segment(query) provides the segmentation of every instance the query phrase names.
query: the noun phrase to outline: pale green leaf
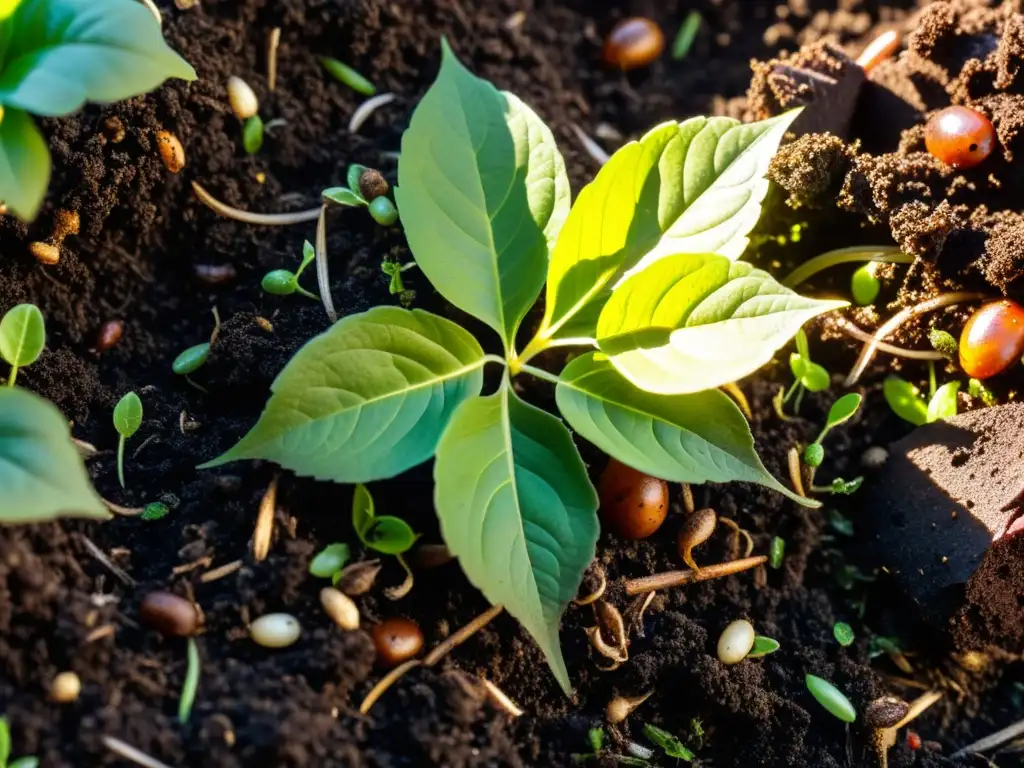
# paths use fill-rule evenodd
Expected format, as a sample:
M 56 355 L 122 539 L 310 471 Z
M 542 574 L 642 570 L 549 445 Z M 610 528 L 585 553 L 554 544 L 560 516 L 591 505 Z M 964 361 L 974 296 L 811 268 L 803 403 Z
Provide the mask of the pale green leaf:
M 22 388 L 0 388 L 0 489 L 0 523 L 26 523 L 43 521 L 61 517 L 78 517 L 105 520 L 111 516 L 91 485 L 88 474 L 71 439 L 67 420 L 50 402 Z
M 19 304 L 10 309 L 0 321 L 0 355 L 9 365 L 21 367 L 29 365 L 36 361 L 45 347 L 45 323 L 41 311 L 33 304 Z
M 534 636 L 564 691 L 570 686 L 558 638 L 559 619 L 578 589 L 584 571 L 593 558 L 599 530 L 596 514 L 598 500 L 569 432 L 559 419 L 518 399 L 506 380 L 495 395 L 470 399 L 458 409 L 439 444 L 435 466 L 435 502 L 444 539 L 469 579 L 493 605 L 502 605 Z
M 9 725 L 5 717 L 0 716 L 0 767 L 4 766 L 7 764 L 11 751 L 11 742 Z
M 863 399 L 859 393 L 849 393 L 839 398 L 834 402 L 829 411 L 826 422 L 826 427 L 830 429 L 847 421 L 855 415 L 861 404 Z
M 744 481 L 764 485 L 808 507 L 818 504 L 793 493 L 770 475 L 756 453 L 751 432 L 740 410 L 732 399 L 717 389 L 692 394 L 667 396 L 644 392 L 620 375 L 610 363 L 591 351 L 575 359 L 562 371 L 556 391 L 557 406 L 570 426 L 583 437 L 617 460 L 647 474 L 673 482 L 697 484 L 708 482 Z
M 800 112 L 794 111 L 763 122 L 743 124 L 725 117 L 698 117 L 682 122 L 659 125 L 638 141 L 620 148 L 581 192 L 572 209 L 556 245 L 549 268 L 546 313 L 538 335 L 544 338 L 592 338 L 597 318 L 614 282 L 630 271 L 675 253 L 717 253 L 736 260 L 746 248 L 748 235 L 757 222 L 769 182 L 763 177 L 788 127 Z
M 367 201 L 351 189 L 346 187 L 333 187 L 322 191 L 322 197 L 326 200 L 339 205 L 356 207 L 366 205 Z
M 828 389 L 831 383 L 831 379 L 827 370 L 821 365 L 812 362 L 808 364 L 800 383 L 811 392 L 820 392 Z
M 509 346 L 523 317 L 535 301 L 543 284 L 549 251 L 569 210 L 569 186 L 563 162 L 549 129 L 525 104 L 466 71 L 445 42 L 442 65 L 437 79 L 420 102 L 403 137 L 395 195 L 409 245 L 422 272 L 447 300 L 493 327 Z
M 931 423 L 943 419 L 947 419 L 956 415 L 958 402 L 957 398 L 960 387 L 960 381 L 951 381 L 939 387 L 929 402 L 927 410 L 927 422 Z
M 484 353 L 471 334 L 450 321 L 425 311 L 380 306 L 367 312 L 343 318 L 325 332 L 308 342 L 291 360 L 272 385 L 272 394 L 258 423 L 234 448 L 201 468 L 213 467 L 239 459 L 267 459 L 301 475 L 351 484 L 392 477 L 430 458 L 453 411 L 464 400 L 481 391 Z
M 383 554 L 392 555 L 399 555 L 409 550 L 415 542 L 418 536 L 408 524 L 400 518 L 385 515 L 374 517 L 365 531 L 362 539 L 365 545 Z
M 808 320 L 824 312 L 846 306 L 846 302 L 804 298 L 775 281 L 768 273 L 715 254 L 682 254 L 664 258 L 619 285 L 602 311 L 598 325 L 598 343 L 618 370 L 641 389 L 662 394 L 685 394 L 714 388 L 749 375 L 766 363 Z
M 51 171 L 51 159 L 47 143 L 31 117 L 23 111 L 11 108 L 0 107 L 4 110 L 0 126 L 0 198 L 21 220 L 30 221 L 34 219 L 44 198 Z
M 360 539 L 364 541 L 366 532 L 372 523 L 375 516 L 375 504 L 372 496 L 364 484 L 358 483 L 354 490 L 352 506 L 352 521 L 353 527 Z
M 192 67 L 166 45 L 160 27 L 152 13 L 136 0 L 24 0 L 10 20 L 11 37 L 0 76 L 0 102 L 41 116 L 61 116 L 76 111 L 87 101 L 112 102 L 148 92 L 170 77 L 193 80 L 196 76 Z
M 9 768 L 38 768 L 39 764 L 39 759 L 34 756 L 25 756 L 15 760 L 10 764 Z
M 921 399 L 919 389 L 909 382 L 895 376 L 888 376 L 885 380 L 883 386 L 884 397 L 893 412 L 899 417 L 916 426 L 922 426 L 928 422 L 928 405 Z
M 143 406 L 141 400 L 135 392 L 129 392 L 121 398 L 115 407 L 113 415 L 113 422 L 118 433 L 126 438 L 132 437 L 137 431 L 141 425 L 143 417 Z

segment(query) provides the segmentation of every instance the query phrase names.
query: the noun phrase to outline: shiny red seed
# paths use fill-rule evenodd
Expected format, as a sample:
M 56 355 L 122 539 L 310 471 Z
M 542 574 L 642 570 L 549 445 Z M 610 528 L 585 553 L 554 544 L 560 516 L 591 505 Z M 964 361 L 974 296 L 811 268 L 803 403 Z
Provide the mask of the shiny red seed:
M 1019 360 L 1024 352 L 1024 308 L 1011 300 L 1001 300 L 984 305 L 975 312 L 964 327 L 959 344 L 960 365 L 970 377 L 984 379 L 994 376 Z
M 602 474 L 599 483 L 600 515 L 604 528 L 625 539 L 644 539 L 653 534 L 665 520 L 669 505 L 669 495 L 667 482 L 645 474 L 612 459 Z
M 907 731 L 907 743 L 910 749 L 915 751 L 921 749 L 922 743 L 921 737 L 915 731 Z
M 661 55 L 665 44 L 664 36 L 659 26 L 651 20 L 643 17 L 632 17 L 619 22 L 611 31 L 605 40 L 602 53 L 604 61 L 610 65 L 626 70 L 647 66 Z
M 935 113 L 928 121 L 925 128 L 925 143 L 928 150 L 934 157 L 955 168 L 970 168 L 984 161 L 991 153 L 995 144 L 995 130 L 991 122 L 986 116 L 971 108 L 960 106 L 952 106 Z
M 382 621 L 371 629 L 371 636 L 377 655 L 377 661 L 380 666 L 387 668 L 392 668 L 415 657 L 423 647 L 424 639 L 421 629 L 413 620 L 401 617 L 392 617 Z

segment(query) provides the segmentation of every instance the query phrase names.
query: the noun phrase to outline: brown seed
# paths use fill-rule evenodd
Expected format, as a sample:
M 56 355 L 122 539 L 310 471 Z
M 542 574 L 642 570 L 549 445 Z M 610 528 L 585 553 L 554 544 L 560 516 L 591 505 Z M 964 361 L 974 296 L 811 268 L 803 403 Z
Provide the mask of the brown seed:
M 361 173 L 358 182 L 360 193 L 365 200 L 370 201 L 387 194 L 389 190 L 389 184 L 383 176 L 378 170 L 368 168 Z
M 265 318 L 261 316 L 256 316 L 253 321 L 263 330 L 268 333 L 273 333 L 274 328 L 271 322 Z
M 632 712 L 652 695 L 653 691 L 640 696 L 632 697 L 627 697 L 617 696 L 610 701 L 606 708 L 606 719 L 609 724 L 618 724 L 625 720 Z
M 56 246 L 51 244 L 39 242 L 31 242 L 28 247 L 29 251 L 39 263 L 50 266 L 55 265 L 60 261 L 60 249 Z
M 624 70 L 630 70 L 648 65 L 660 56 L 665 46 L 664 36 L 659 26 L 651 20 L 643 17 L 632 17 L 619 22 L 611 31 L 605 40 L 602 53 L 605 62 Z
M 901 699 L 891 696 L 883 696 L 869 703 L 864 712 L 865 721 L 871 728 L 890 728 L 901 722 L 910 710 L 910 705 Z
M 103 133 L 111 143 L 119 143 L 124 140 L 126 133 L 125 127 L 121 119 L 116 116 L 110 116 L 103 121 Z
M 611 458 L 599 480 L 600 510 L 601 519 L 606 529 L 625 539 L 643 539 L 652 535 L 665 520 L 668 508 L 668 487 L 666 482 L 638 471 Z
M 175 135 L 165 130 L 156 132 L 155 137 L 159 153 L 162 161 L 167 169 L 172 173 L 177 173 L 185 167 L 186 161 L 185 153 L 182 144 Z
M 193 269 L 194 273 L 197 278 L 209 284 L 216 285 L 224 283 L 233 280 L 237 277 L 237 272 L 234 266 L 230 264 L 219 265 L 201 264 L 194 264 Z
M 79 697 L 81 690 L 81 681 L 77 674 L 71 671 L 67 671 L 57 675 L 51 683 L 50 696 L 53 701 L 60 703 L 69 703 L 75 701 Z
M 354 563 L 343 569 L 337 583 L 337 588 L 349 596 L 356 596 L 364 594 L 372 589 L 382 566 L 379 560 L 371 560 Z
M 194 605 L 184 598 L 165 591 L 156 591 L 147 594 L 140 605 L 139 614 L 144 623 L 162 634 L 172 636 L 193 636 L 199 627 L 199 613 Z
M 704 508 L 696 511 L 686 518 L 677 536 L 677 545 L 680 556 L 692 569 L 699 570 L 692 556 L 692 550 L 708 540 L 716 528 L 717 518 L 715 511 L 709 508 Z
M 104 351 L 108 350 L 117 344 L 121 338 L 123 333 L 123 323 L 119 320 L 113 320 L 107 322 L 101 327 L 97 337 L 96 347 L 98 351 Z
M 423 634 L 416 622 L 402 617 L 392 617 L 381 622 L 372 629 L 371 635 L 377 654 L 377 660 L 380 665 L 386 668 L 391 668 L 413 658 L 421 651 L 424 641 Z

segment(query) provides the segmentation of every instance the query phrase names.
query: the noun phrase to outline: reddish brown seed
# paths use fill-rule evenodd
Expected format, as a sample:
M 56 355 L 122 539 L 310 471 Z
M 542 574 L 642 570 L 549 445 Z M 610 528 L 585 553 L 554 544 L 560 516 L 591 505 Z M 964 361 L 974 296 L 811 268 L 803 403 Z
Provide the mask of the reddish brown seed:
M 182 597 L 162 591 L 148 593 L 140 605 L 139 614 L 143 622 L 160 633 L 172 636 L 191 636 L 197 631 L 200 621 L 199 613 L 194 605 Z
M 960 365 L 970 377 L 984 379 L 994 376 L 1019 360 L 1024 352 L 1024 308 L 1011 300 L 1001 300 L 981 306 L 968 321 L 963 330 L 959 344 Z
M 416 622 L 402 617 L 392 617 L 381 622 L 372 628 L 371 635 L 377 654 L 377 661 L 380 666 L 387 668 L 392 668 L 416 656 L 422 649 L 424 642 L 423 634 Z
M 162 161 L 167 169 L 172 173 L 177 173 L 184 168 L 186 161 L 184 150 L 178 138 L 168 131 L 161 130 L 155 133 L 156 145 Z
M 907 731 L 907 744 L 910 749 L 915 751 L 921 749 L 922 745 L 922 739 L 915 731 Z
M 661 55 L 665 44 L 664 36 L 659 26 L 651 20 L 643 17 L 632 17 L 619 22 L 611 31 L 605 39 L 602 54 L 605 62 L 624 71 L 647 66 Z
M 695 570 L 699 570 L 692 556 L 692 550 L 708 540 L 716 528 L 717 518 L 715 511 L 709 508 L 705 508 L 696 511 L 687 517 L 677 536 L 677 546 L 679 554 L 686 564 Z
M 653 534 L 664 522 L 668 509 L 668 487 L 666 482 L 633 469 L 611 458 L 601 477 L 598 485 L 601 503 L 600 513 L 604 528 L 623 538 L 630 539 L 644 539 Z
M 193 268 L 195 274 L 197 278 L 209 284 L 216 285 L 224 283 L 233 280 L 237 277 L 237 272 L 234 266 L 230 264 L 217 265 L 205 264 L 195 264 Z
M 987 117 L 973 109 L 961 106 L 952 106 L 935 113 L 928 121 L 925 128 L 925 143 L 928 150 L 934 157 L 955 168 L 971 168 L 984 161 L 992 152 L 995 142 L 995 129 Z
M 115 320 L 104 323 L 99 332 L 97 338 L 96 346 L 98 351 L 105 351 L 111 348 L 117 344 L 121 338 L 123 333 L 123 321 Z

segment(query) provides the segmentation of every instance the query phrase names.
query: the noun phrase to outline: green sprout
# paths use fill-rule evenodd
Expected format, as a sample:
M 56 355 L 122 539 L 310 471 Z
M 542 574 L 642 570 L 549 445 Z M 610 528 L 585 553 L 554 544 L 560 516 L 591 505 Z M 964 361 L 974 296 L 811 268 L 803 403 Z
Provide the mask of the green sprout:
M 314 556 L 309 566 L 309 573 L 316 578 L 336 580 L 335 578 L 341 571 L 350 558 L 350 547 L 344 543 L 333 543 L 326 547 Z
M 774 536 L 771 541 L 770 548 L 770 564 L 773 569 L 778 569 L 782 566 L 785 550 L 785 540 L 778 536 Z
M 948 359 L 953 360 L 959 356 L 958 342 L 950 333 L 936 328 L 931 328 L 929 332 L 929 341 L 933 348 Z
M 853 629 L 848 623 L 842 622 L 838 622 L 834 625 L 833 634 L 837 642 L 844 647 L 850 646 L 853 642 L 855 637 Z
M 115 428 L 120 436 L 117 455 L 117 461 L 118 477 L 122 488 L 125 488 L 124 469 L 124 451 L 127 440 L 135 434 L 141 425 L 143 417 L 143 407 L 140 399 L 135 392 L 129 392 L 122 397 L 115 407 L 113 414 L 113 421 Z
M 990 407 L 994 405 L 998 402 L 993 392 L 986 387 L 979 379 L 971 378 L 968 384 L 968 392 L 972 398 L 980 399 L 986 407 Z
M 828 389 L 830 382 L 830 375 L 824 367 L 815 363 L 811 359 L 806 335 L 802 329 L 797 332 L 795 339 L 797 351 L 790 354 L 790 368 L 796 380 L 788 390 L 781 388 L 773 400 L 773 404 L 778 415 L 784 420 L 789 420 L 784 411 L 784 407 L 795 394 L 797 399 L 794 404 L 794 414 L 798 413 L 805 391 L 818 392 Z
M 756 635 L 753 645 L 746 658 L 761 658 L 777 651 L 781 647 L 779 642 L 771 638 L 764 636 Z
M 916 426 L 920 426 L 956 415 L 958 406 L 957 395 L 961 385 L 959 381 L 951 381 L 939 387 L 935 387 L 934 366 L 930 365 L 930 378 L 929 397 L 926 402 L 917 386 L 895 375 L 888 376 L 883 385 L 883 395 L 891 410 L 900 418 Z
M 169 506 L 162 502 L 150 502 L 144 509 L 141 515 L 141 519 L 148 521 L 154 521 L 159 520 L 167 516 L 170 512 Z
M 408 262 L 404 264 L 385 260 L 382 264 L 382 272 L 390 277 L 389 288 L 389 293 L 393 295 L 398 295 L 406 293 L 406 288 L 401 276 L 402 273 L 408 271 L 416 266 L 415 262 Z
M 351 67 L 336 59 L 328 57 L 322 57 L 321 62 L 324 68 L 332 77 L 361 94 L 368 96 L 376 95 L 377 90 L 373 83 Z
M 824 426 L 815 441 L 806 447 L 803 454 L 804 462 L 809 466 L 816 468 L 820 466 L 824 458 L 824 449 L 821 443 L 830 430 L 854 417 L 862 402 L 862 396 L 857 393 L 849 393 L 839 398 L 831 407 Z
M 315 260 L 315 251 L 313 246 L 309 241 L 305 241 L 303 246 L 301 263 L 295 272 L 283 269 L 274 270 L 266 274 L 261 283 L 261 288 L 269 294 L 281 296 L 297 293 L 315 300 L 319 300 L 319 296 L 301 287 L 298 282 L 302 272 Z
M 374 220 L 382 226 L 391 226 L 398 221 L 399 213 L 393 202 L 386 196 L 387 184 L 379 172 L 358 164 L 351 164 L 347 172 L 347 187 L 334 187 L 323 190 L 321 197 L 327 202 L 348 207 L 366 207 Z M 372 187 L 364 193 L 361 181 L 368 172 L 377 178 L 377 191 L 373 192 Z M 367 198 L 372 195 L 372 200 Z
M 181 352 L 172 363 L 172 369 L 175 374 L 183 376 L 190 385 L 201 391 L 206 392 L 205 388 L 197 384 L 189 376 L 203 366 L 207 362 L 211 348 L 219 335 L 221 324 L 218 310 L 215 306 L 212 311 L 215 322 L 214 328 L 209 341 L 195 345 Z
M 7 383 L 9 387 L 14 387 L 19 368 L 32 364 L 39 358 L 45 346 L 46 339 L 44 319 L 40 310 L 33 304 L 19 304 L 10 309 L 0 321 L 0 356 L 12 367 Z
M 591 750 L 589 753 L 574 753 L 570 756 L 575 763 L 583 763 L 599 757 L 604 747 L 604 730 L 600 727 L 595 727 L 588 730 L 588 740 Z
M 198 648 L 194 638 L 189 636 L 187 647 L 187 670 L 179 703 L 178 720 L 183 725 L 188 724 L 198 687 L 201 665 Z
M 876 274 L 882 262 L 871 261 L 858 268 L 854 273 L 851 280 L 851 292 L 855 303 L 860 306 L 870 305 L 874 303 L 881 289 L 881 284 Z
M 256 114 L 246 120 L 243 127 L 243 146 L 247 154 L 252 155 L 257 154 L 263 145 L 264 135 L 264 123 L 260 116 Z
M 681 60 L 685 58 L 691 49 L 702 24 L 702 18 L 700 13 L 695 10 L 691 10 L 681 26 L 674 41 L 671 55 L 674 60 Z
M 677 738 L 670 733 L 651 724 L 645 723 L 643 729 L 644 735 L 661 749 L 667 757 L 680 759 L 690 763 L 696 756 Z
M 9 726 L 5 717 L 0 716 L 0 768 L 38 768 L 39 762 L 38 758 L 33 756 L 25 756 L 9 762 L 12 747 L 12 743 Z
M 363 545 L 385 555 L 394 555 L 406 573 L 406 580 L 397 594 L 401 595 L 411 589 L 413 576 L 411 571 L 403 556 L 415 543 L 419 537 L 405 521 L 397 517 L 376 515 L 374 501 L 368 489 L 362 484 L 357 484 L 354 493 L 352 509 L 352 523 L 356 533 Z
M 837 495 L 851 495 L 857 491 L 862 485 L 864 480 L 863 476 L 858 476 L 853 479 L 848 481 L 840 477 L 832 480 L 828 485 L 822 486 L 812 484 L 811 491 L 817 493 L 823 493 Z
M 846 723 L 853 723 L 856 719 L 856 711 L 849 699 L 837 688 L 831 683 L 824 679 L 808 673 L 805 678 L 807 689 L 812 695 L 827 711 L 840 720 Z

